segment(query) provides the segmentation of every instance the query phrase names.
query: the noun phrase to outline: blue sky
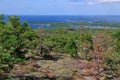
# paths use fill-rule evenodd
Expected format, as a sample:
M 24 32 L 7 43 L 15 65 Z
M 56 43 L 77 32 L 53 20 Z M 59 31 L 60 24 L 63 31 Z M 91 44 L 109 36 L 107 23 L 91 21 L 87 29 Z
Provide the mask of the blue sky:
M 120 0 L 0 0 L 0 14 L 19 15 L 120 15 Z

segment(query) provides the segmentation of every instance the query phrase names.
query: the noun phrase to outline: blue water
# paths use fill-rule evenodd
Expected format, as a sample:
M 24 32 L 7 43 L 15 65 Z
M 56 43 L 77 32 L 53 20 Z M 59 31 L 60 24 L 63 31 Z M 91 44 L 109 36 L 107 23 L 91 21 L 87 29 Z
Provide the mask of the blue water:
M 120 23 L 120 15 L 112 16 L 113 15 L 109 16 L 87 16 L 89 15 L 85 16 L 86 15 L 82 16 L 78 15 L 80 16 L 54 16 L 50 15 L 52 16 L 46 15 L 40 15 L 42 16 L 36 15 L 20 15 L 22 16 L 18 16 L 20 17 L 20 21 L 23 22 L 23 21 L 27 21 L 30 25 L 31 26 L 35 28 L 39 27 L 38 26 L 37 24 L 43 23 L 46 22 L 44 23 L 49 22 L 108 22 L 112 23 L 110 22 L 116 23 Z M 49 28 L 49 26 L 44 25 L 44 27 Z M 7 16 L 5 16 L 5 20 L 7 20 Z
M 82 16 L 51 16 L 53 15 L 49 16 L 47 15 L 43 15 L 39 16 L 35 15 L 31 16 L 33 15 L 29 15 L 25 16 L 27 15 L 21 15 L 23 16 L 19 16 L 21 20 L 21 21 L 25 21 L 34 23 L 45 22 L 99 22 L 97 21 L 106 22 L 120 22 L 120 15 L 112 16 L 113 15 L 109 16 L 87 16 L 89 15 L 85 16 L 86 15 Z

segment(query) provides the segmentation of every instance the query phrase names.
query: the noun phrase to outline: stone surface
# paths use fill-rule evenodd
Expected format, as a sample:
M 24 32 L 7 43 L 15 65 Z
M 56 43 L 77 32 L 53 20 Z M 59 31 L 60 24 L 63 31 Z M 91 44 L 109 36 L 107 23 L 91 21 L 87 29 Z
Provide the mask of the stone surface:
M 22 74 L 22 79 L 18 78 L 19 77 L 17 77 L 12 80 L 16 80 L 18 79 L 23 80 L 21 79 L 26 80 L 27 80 L 29 79 L 27 78 L 31 78 L 29 80 L 35 80 L 35 79 L 38 80 L 95 80 L 92 75 L 93 75 L 92 72 L 94 69 L 92 67 L 93 65 L 91 63 L 84 60 L 75 59 L 70 57 L 70 56 L 67 55 L 63 55 L 62 57 L 56 60 L 39 60 L 26 62 L 26 63 L 21 65 L 15 64 L 13 69 L 10 73 L 13 75 L 17 75 L 21 76 Z M 26 79 L 23 79 L 24 77 Z

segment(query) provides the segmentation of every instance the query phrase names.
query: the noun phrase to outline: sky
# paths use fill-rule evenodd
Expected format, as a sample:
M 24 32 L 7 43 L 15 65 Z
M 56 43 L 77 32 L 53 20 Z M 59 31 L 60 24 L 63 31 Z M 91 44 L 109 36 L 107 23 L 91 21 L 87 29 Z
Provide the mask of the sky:
M 0 14 L 13 15 L 120 15 L 120 0 L 0 0 Z

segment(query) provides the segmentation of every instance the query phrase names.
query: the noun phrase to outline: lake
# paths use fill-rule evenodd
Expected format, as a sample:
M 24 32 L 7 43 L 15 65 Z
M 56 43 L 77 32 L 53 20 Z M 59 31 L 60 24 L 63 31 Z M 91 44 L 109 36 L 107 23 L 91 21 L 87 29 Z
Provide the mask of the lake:
M 102 16 L 91 15 L 93 16 L 85 15 L 87 16 L 83 15 L 85 16 L 81 15 L 75 16 L 71 15 L 73 16 L 68 15 L 70 16 L 62 15 L 19 15 L 20 19 L 21 22 L 26 21 L 31 25 L 29 26 L 33 26 L 31 27 L 35 28 L 39 27 L 38 24 L 45 23 L 49 23 L 53 22 L 51 23 L 56 22 L 75 22 L 73 23 L 80 22 L 108 22 L 112 23 L 110 22 L 115 23 L 120 23 L 120 16 L 119 15 L 113 16 L 115 15 L 105 16 L 106 15 Z M 44 24 L 46 25 L 43 25 L 44 28 L 48 28 L 51 26 Z M 6 15 L 5 18 L 6 22 L 7 20 L 7 16 L 9 15 Z

